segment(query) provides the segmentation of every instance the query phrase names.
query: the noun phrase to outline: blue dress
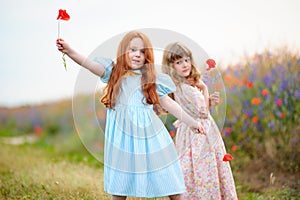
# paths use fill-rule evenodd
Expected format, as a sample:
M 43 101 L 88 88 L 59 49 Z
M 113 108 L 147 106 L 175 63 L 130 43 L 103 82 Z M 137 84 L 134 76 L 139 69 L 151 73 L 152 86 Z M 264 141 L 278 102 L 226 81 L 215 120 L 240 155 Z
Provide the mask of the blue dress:
M 114 109 L 107 109 L 105 133 L 104 174 L 104 190 L 110 194 L 123 196 L 146 197 L 146 198 L 166 196 L 185 192 L 185 185 L 178 157 L 172 140 L 166 128 L 160 119 L 153 110 L 153 105 L 146 104 L 144 96 L 141 89 L 141 74 L 140 70 L 133 70 L 135 75 L 124 76 L 122 80 L 120 93 Z M 168 94 L 174 92 L 176 88 L 170 77 L 164 74 L 158 74 L 156 82 L 158 95 L 161 99 Z M 107 84 L 111 74 L 113 65 L 112 60 L 105 58 L 97 58 L 94 59 L 105 67 L 104 76 L 100 79 Z

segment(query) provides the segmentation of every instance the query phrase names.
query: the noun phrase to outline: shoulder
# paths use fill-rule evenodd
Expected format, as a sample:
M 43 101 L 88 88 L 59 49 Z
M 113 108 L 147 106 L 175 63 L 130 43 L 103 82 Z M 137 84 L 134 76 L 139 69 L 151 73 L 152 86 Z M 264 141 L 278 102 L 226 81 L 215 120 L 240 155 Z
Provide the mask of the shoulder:
M 102 77 L 100 77 L 100 80 L 105 83 L 107 83 L 110 78 L 114 64 L 112 59 L 108 58 L 100 57 L 96 57 L 92 60 L 100 64 L 104 67 L 104 73 Z
M 198 89 L 186 83 L 182 83 L 177 87 L 179 87 L 184 91 L 191 91 L 195 92 L 199 90 Z
M 100 57 L 96 57 L 92 60 L 100 64 L 105 68 L 112 67 L 113 65 L 113 60 L 109 58 Z
M 158 75 L 157 73 L 156 80 L 156 84 L 159 85 L 171 87 L 176 87 L 173 81 L 169 75 L 160 73 Z
M 169 81 L 173 82 L 170 76 L 166 74 L 160 73 L 158 73 L 156 77 L 156 80 L 159 81 L 163 82 L 164 81 Z
M 169 76 L 166 74 L 157 74 L 156 79 L 157 92 L 158 94 L 161 98 L 167 94 L 175 92 L 176 88 L 176 87 L 170 76 Z

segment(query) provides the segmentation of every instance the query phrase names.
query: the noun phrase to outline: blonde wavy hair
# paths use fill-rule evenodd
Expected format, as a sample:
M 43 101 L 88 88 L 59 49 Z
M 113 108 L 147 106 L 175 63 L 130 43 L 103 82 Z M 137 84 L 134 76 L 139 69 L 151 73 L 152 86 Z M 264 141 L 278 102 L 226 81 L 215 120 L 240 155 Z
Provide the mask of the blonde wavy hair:
M 162 72 L 169 75 L 172 79 L 176 86 L 177 86 L 186 81 L 186 79 L 192 79 L 195 81 L 193 82 L 198 82 L 200 79 L 201 75 L 196 66 L 193 57 L 191 50 L 190 50 L 183 44 L 179 42 L 175 42 L 168 45 L 167 45 L 165 49 L 163 54 L 162 65 Z M 191 61 L 191 72 L 188 77 L 184 78 L 179 76 L 174 68 L 174 62 L 184 57 L 189 57 Z

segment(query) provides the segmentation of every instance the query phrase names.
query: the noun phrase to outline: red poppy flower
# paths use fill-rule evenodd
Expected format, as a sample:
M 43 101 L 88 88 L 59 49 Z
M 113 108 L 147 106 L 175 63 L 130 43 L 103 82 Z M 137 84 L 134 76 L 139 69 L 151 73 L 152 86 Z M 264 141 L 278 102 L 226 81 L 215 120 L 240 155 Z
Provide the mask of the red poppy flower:
M 252 119 L 252 123 L 257 123 L 258 121 L 258 117 L 256 116 L 255 115 Z
M 65 11 L 67 10 L 59 9 L 59 13 L 57 17 L 57 20 L 59 20 L 58 23 L 58 38 L 60 38 L 60 20 L 63 20 L 68 21 L 70 18 L 69 14 Z M 66 60 L 64 56 L 66 55 L 63 53 L 62 60 L 63 60 L 63 64 L 66 70 Z
M 57 20 L 63 20 L 68 21 L 70 18 L 69 14 L 65 11 L 67 10 L 63 10 L 61 9 L 60 8 L 59 13 L 57 17 Z
M 253 99 L 252 97 L 251 104 L 253 105 L 257 105 L 261 103 L 261 99 L 256 97 L 254 97 Z
M 37 124 L 34 128 L 34 131 L 35 135 L 42 135 L 43 131 L 43 129 L 38 125 Z
M 277 106 L 281 106 L 282 104 L 282 100 L 281 99 L 277 99 L 279 100 L 275 100 L 277 101 L 275 102 Z
M 262 92 L 262 94 L 264 97 L 268 95 L 269 91 L 266 89 L 265 88 Z
M 225 154 L 223 158 L 223 161 L 228 162 L 226 161 L 230 161 L 234 159 L 232 155 L 228 154 Z
M 235 145 L 233 145 L 231 149 L 233 152 L 237 151 L 238 147 Z
M 230 127 L 226 127 L 224 131 L 226 132 L 224 133 L 231 134 L 232 130 Z
M 225 82 L 229 83 L 230 82 L 232 78 L 231 75 L 227 74 L 224 76 L 224 78 Z
M 253 87 L 253 83 L 252 82 L 248 82 L 247 85 L 248 88 L 252 88 Z
M 174 137 L 176 134 L 176 132 L 174 131 L 170 131 L 169 133 L 171 137 Z
M 208 59 L 206 62 L 208 66 L 209 67 L 205 70 L 210 70 L 211 68 L 215 68 L 216 64 L 216 62 L 212 59 Z

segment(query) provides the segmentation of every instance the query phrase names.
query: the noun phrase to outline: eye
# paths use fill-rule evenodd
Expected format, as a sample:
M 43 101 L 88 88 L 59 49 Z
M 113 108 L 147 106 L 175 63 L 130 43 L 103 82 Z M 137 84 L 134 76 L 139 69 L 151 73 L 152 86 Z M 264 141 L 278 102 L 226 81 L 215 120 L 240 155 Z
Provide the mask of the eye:
M 186 58 L 185 61 L 186 62 L 190 62 L 190 58 Z
M 179 65 L 179 64 L 183 63 L 180 61 L 176 61 L 175 64 Z
M 130 48 L 130 51 L 133 52 L 137 51 L 137 49 L 135 48 Z
M 144 55 L 145 51 L 143 48 L 141 51 L 140 49 L 141 53 L 143 53 Z

